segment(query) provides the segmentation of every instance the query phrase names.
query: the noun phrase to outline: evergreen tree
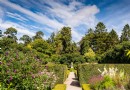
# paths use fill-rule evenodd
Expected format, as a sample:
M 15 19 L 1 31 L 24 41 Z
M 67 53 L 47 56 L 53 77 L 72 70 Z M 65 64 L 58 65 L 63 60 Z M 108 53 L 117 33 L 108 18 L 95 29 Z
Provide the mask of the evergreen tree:
M 130 41 L 130 26 L 127 24 L 126 24 L 123 29 L 122 32 L 120 40 L 121 42 L 126 41 Z
M 93 43 L 94 33 L 93 29 L 89 28 L 91 29 L 88 29 L 88 31 L 86 35 L 81 39 L 80 44 L 80 52 L 83 56 L 91 46 L 92 47 L 93 47 Z
M 106 27 L 102 22 L 99 22 L 95 28 L 95 32 L 94 30 L 95 35 L 93 39 L 93 49 L 96 53 L 100 54 L 106 51 L 106 46 L 107 48 L 106 44 L 105 40 L 106 42 L 106 38 L 108 34 Z
M 90 46 L 89 45 L 90 42 L 89 41 L 86 37 L 83 37 L 81 41 L 79 42 L 80 46 L 80 51 L 81 55 L 84 55 L 87 51 Z
M 107 46 L 106 49 L 112 48 L 113 47 L 119 43 L 119 39 L 117 34 L 115 30 L 112 29 L 110 33 L 108 35 L 106 41 Z
M 61 31 L 60 30 L 62 44 L 63 48 L 63 53 L 70 53 L 71 39 L 72 39 L 71 34 L 71 28 L 69 27 L 63 27 Z

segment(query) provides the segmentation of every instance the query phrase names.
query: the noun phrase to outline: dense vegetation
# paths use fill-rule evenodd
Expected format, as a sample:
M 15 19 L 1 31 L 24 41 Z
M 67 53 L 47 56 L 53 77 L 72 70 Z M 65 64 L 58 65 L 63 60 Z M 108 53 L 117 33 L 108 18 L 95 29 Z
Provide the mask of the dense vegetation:
M 93 90 L 122 90 L 124 89 L 120 89 L 122 88 L 122 86 L 126 88 L 124 90 L 129 90 L 130 88 L 130 82 L 129 78 L 130 74 L 129 67 L 130 69 L 130 64 L 80 64 L 78 67 L 78 75 L 81 86 L 83 84 L 87 85 L 85 84 L 90 84 L 90 85 L 92 89 Z M 118 89 L 116 88 L 117 86 L 118 88 Z
M 18 41 L 17 35 L 18 31 L 14 28 L 13 27 L 7 28 L 5 32 L 0 32 L 0 88 L 11 88 L 19 90 L 31 89 L 31 90 L 50 88 L 54 87 L 55 84 L 62 84 L 65 80 L 67 76 L 67 67 L 64 65 L 70 66 L 73 61 L 74 65 L 74 69 L 75 67 L 77 69 L 77 64 L 86 63 L 116 63 L 114 64 L 121 63 L 130 63 L 130 27 L 128 24 L 124 26 L 121 36 L 119 37 L 115 30 L 113 28 L 109 33 L 107 30 L 105 25 L 101 22 L 99 22 L 93 30 L 91 27 L 85 35 L 80 41 L 76 43 L 76 42 L 72 41 L 71 28 L 69 27 L 64 27 L 56 33 L 52 33 L 50 37 L 46 41 L 43 37 L 44 35 L 45 34 L 41 31 L 36 32 L 35 36 L 31 37 L 27 35 L 23 35 Z M 85 68 L 87 67 L 81 67 L 79 65 L 78 69 L 80 68 L 81 68 L 87 72 L 90 67 L 92 70 L 92 66 Z M 86 76 L 86 74 L 81 74 L 83 73 L 79 69 L 80 75 L 78 76 L 82 76 L 82 75 Z M 81 80 L 88 80 L 87 78 L 83 79 Z M 24 43 L 19 43 L 19 41 L 21 41 Z M 86 83 L 88 83 L 83 81 L 79 80 L 82 82 Z M 50 77 L 52 76 L 56 77 L 54 78 Z M 65 64 L 63 65 L 58 65 L 60 64 Z
M 3 53 L 10 50 L 16 49 L 22 52 L 26 53 L 30 51 L 31 51 L 35 52 L 37 57 L 40 58 L 44 58 L 44 63 L 52 62 L 56 63 L 67 64 L 69 65 L 71 62 L 78 63 L 90 62 L 109 63 L 130 63 L 130 61 L 127 55 L 128 50 L 129 52 L 130 46 L 130 27 L 127 23 L 124 27 L 122 31 L 122 33 L 120 37 L 117 35 L 116 31 L 112 29 L 110 32 L 108 32 L 105 25 L 101 22 L 100 22 L 96 25 L 95 29 L 91 29 L 91 27 L 82 39 L 77 43 L 73 41 L 72 42 L 71 29 L 70 27 L 64 27 L 56 33 L 52 33 L 50 37 L 48 40 L 44 40 L 43 38 L 44 34 L 42 31 L 38 31 L 35 36 L 31 37 L 27 35 L 23 35 L 19 40 L 20 41 L 24 42 L 22 43 L 18 43 L 18 39 L 17 40 L 16 34 L 17 36 L 17 30 L 14 28 L 13 27 L 7 28 L 5 32 L 2 32 L 5 34 L 0 34 L 1 39 L 0 40 L 0 48 L 1 48 L 0 52 Z

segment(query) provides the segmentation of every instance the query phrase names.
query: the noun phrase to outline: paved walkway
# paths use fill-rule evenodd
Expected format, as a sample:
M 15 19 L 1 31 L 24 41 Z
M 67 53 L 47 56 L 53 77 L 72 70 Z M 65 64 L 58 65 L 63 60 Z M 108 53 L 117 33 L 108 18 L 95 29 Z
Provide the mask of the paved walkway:
M 70 73 L 68 77 L 64 83 L 65 84 L 67 85 L 67 89 L 65 90 L 82 90 L 79 84 L 79 82 L 75 76 L 74 72 L 70 72 Z

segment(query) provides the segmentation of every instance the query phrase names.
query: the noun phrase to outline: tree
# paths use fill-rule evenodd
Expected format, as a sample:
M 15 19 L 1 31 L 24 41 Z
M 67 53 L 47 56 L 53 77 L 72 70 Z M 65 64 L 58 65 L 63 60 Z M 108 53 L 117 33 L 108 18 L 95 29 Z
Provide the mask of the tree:
M 88 50 L 84 55 L 85 58 L 87 62 L 95 62 L 96 56 L 95 52 L 90 48 Z
M 87 51 L 90 46 L 89 45 L 89 40 L 85 37 L 84 36 L 80 42 L 79 41 L 80 47 L 80 51 L 81 55 L 84 55 Z
M 17 37 L 16 38 L 17 30 L 15 28 L 11 27 L 9 28 L 7 28 L 5 32 L 3 33 L 7 35 L 7 37 L 13 39 L 16 43 Z
M 54 44 L 55 33 L 53 32 L 50 37 L 47 41 L 47 42 L 52 44 L 53 42 Z
M 72 37 L 71 36 L 71 28 L 69 27 L 63 27 L 61 31 L 60 30 L 62 44 L 63 46 L 63 53 L 69 53 L 70 52 L 69 45 L 70 47 Z
M 99 22 L 95 28 L 95 33 L 98 34 L 102 34 L 104 31 L 104 33 L 107 32 L 106 26 L 101 22 Z
M 55 43 L 54 47 L 56 48 L 56 52 L 57 54 L 61 54 L 70 53 L 71 51 L 71 38 L 72 40 L 71 33 L 71 28 L 69 27 L 63 27 L 56 35 L 54 39 L 54 43 Z
M 80 44 L 80 52 L 83 56 L 91 46 L 92 49 L 93 45 L 94 33 L 93 29 L 89 28 L 91 29 L 88 29 L 88 31 L 86 35 L 82 38 L 79 44 Z
M 45 35 L 44 34 L 42 31 L 38 31 L 38 33 L 37 31 L 35 36 L 33 36 L 33 40 L 38 39 L 43 39 L 41 38 Z
M 51 53 L 52 49 L 51 45 L 48 44 L 45 40 L 41 39 L 38 39 L 34 40 L 31 44 L 32 48 L 36 50 L 38 50 L 36 51 L 44 54 L 51 55 L 52 51 Z
M 2 30 L 0 30 L 0 37 L 4 36 L 2 34 Z
M 72 53 L 79 53 L 78 50 L 79 52 L 79 48 L 78 48 L 76 43 L 74 41 L 72 44 L 71 42 L 70 51 Z
M 95 34 L 94 38 L 93 39 L 93 43 L 94 41 L 93 45 L 93 49 L 96 53 L 100 54 L 106 51 L 106 46 L 107 48 L 106 43 L 107 42 L 105 42 L 108 34 L 107 30 L 105 26 L 102 22 L 99 22 L 95 28 L 94 34 Z
M 24 35 L 19 39 L 23 41 L 25 45 L 29 44 L 32 40 L 28 35 Z
M 115 30 L 113 28 L 110 33 L 108 35 L 106 41 L 107 49 L 112 48 L 119 43 L 119 39 L 117 34 Z
M 127 24 L 126 24 L 123 29 L 122 32 L 120 39 L 121 42 L 126 41 L 130 41 L 130 26 Z

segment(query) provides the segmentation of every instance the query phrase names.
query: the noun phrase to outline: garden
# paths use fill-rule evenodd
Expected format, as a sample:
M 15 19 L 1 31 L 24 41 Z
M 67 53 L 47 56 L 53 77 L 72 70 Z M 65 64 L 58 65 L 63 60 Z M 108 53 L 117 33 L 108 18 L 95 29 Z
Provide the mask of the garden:
M 90 89 L 93 90 L 130 90 L 130 74 L 129 67 L 130 69 L 130 64 L 82 64 L 78 66 L 78 75 L 80 83 L 80 84 L 83 88 L 83 90 L 88 90 Z M 90 88 L 88 89 L 88 86 Z
M 130 90 L 130 69 L 129 71 L 130 65 L 130 35 L 126 35 L 126 32 L 129 30 L 130 33 L 130 28 L 128 28 L 128 25 L 125 25 L 122 31 L 122 36 L 119 40 L 117 33 L 113 30 L 109 32 L 105 31 L 106 29 L 105 25 L 101 22 L 99 22 L 96 27 L 95 30 L 89 29 L 87 34 L 77 43 L 72 41 L 71 31 L 71 27 L 64 27 L 56 33 L 52 33 L 50 37 L 46 40 L 42 38 L 44 34 L 42 31 L 38 31 L 33 37 L 26 35 L 24 35 L 18 40 L 22 42 L 18 42 L 17 34 L 17 30 L 13 27 L 7 28 L 5 32 L 0 34 L 0 90 L 66 90 L 67 85 L 64 84 L 70 72 L 74 72 L 78 79 L 81 87 L 84 90 Z M 73 67 L 70 65 L 73 64 Z

